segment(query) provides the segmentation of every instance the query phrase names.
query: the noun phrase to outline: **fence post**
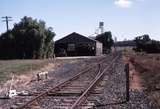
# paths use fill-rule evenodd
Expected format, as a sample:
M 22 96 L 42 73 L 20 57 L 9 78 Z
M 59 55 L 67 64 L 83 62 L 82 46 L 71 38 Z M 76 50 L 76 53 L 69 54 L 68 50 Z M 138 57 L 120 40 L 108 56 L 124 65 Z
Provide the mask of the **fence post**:
M 130 87 L 129 76 L 129 63 L 128 63 L 126 64 L 125 65 L 126 80 L 126 101 L 128 102 L 130 99 L 130 95 L 129 91 Z
M 46 72 L 45 77 L 45 79 L 48 79 L 48 74 Z
M 37 81 L 40 81 L 40 76 L 38 72 L 37 77 Z

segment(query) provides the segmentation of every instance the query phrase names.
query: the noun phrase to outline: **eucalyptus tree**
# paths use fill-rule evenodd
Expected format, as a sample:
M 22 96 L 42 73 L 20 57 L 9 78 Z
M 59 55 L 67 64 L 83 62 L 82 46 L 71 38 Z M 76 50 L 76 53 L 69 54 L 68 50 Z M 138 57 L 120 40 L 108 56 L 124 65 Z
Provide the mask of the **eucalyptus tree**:
M 22 59 L 22 58 L 26 59 L 39 58 L 46 58 L 53 57 L 54 53 L 54 45 L 53 39 L 55 35 L 55 33 L 51 27 L 47 28 L 45 22 L 41 20 L 37 21 L 37 19 L 32 19 L 34 18 L 30 17 L 24 16 L 19 23 L 14 24 L 14 26 L 12 30 L 1 35 L 1 37 L 6 37 L 5 38 L 9 37 L 8 41 L 11 40 L 13 44 L 12 43 L 13 47 L 12 50 L 14 53 L 14 58 L 19 58 Z M 13 58 L 13 57 L 8 56 L 7 51 L 6 53 L 6 57 L 11 58 Z M 3 45 L 4 44 L 0 44 L 0 46 L 4 46 L 6 43 Z M 10 37 L 7 35 L 5 34 L 9 34 L 11 35 Z M 11 50 L 10 52 L 9 50 L 10 54 L 12 54 Z M 12 35 L 12 39 L 11 37 Z M 0 40 L 1 41 L 2 38 Z

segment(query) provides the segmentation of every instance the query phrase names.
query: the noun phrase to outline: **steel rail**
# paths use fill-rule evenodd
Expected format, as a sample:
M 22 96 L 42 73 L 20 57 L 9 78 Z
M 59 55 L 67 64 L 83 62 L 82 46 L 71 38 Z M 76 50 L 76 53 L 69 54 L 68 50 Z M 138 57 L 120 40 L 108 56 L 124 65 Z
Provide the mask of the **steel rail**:
M 19 107 L 15 108 L 18 109 L 23 109 L 29 105 L 33 103 L 37 100 L 41 98 L 42 97 L 46 96 L 49 92 L 56 93 L 56 91 L 57 91 L 61 88 L 66 84 L 69 82 L 70 82 L 75 79 L 79 77 L 81 75 L 87 72 L 96 66 L 98 65 L 96 64 L 93 65 L 91 65 L 87 67 L 89 68 L 85 69 L 79 73 L 65 81 L 61 83 L 60 83 L 54 87 L 49 89 L 46 91 L 37 96 L 29 101 L 23 105 Z M 99 64 L 103 63 L 104 60 L 102 60 L 102 61 L 98 63 Z
M 82 101 L 83 98 L 86 97 L 86 96 L 91 89 L 92 87 L 93 89 L 93 87 L 104 74 L 113 64 L 119 57 L 120 56 L 115 57 L 111 62 L 111 64 L 106 67 L 108 68 L 105 68 L 101 73 L 100 69 L 97 75 L 94 80 L 93 80 L 89 86 L 84 92 L 74 103 L 69 109 L 76 109 L 77 105 L 79 105 Z

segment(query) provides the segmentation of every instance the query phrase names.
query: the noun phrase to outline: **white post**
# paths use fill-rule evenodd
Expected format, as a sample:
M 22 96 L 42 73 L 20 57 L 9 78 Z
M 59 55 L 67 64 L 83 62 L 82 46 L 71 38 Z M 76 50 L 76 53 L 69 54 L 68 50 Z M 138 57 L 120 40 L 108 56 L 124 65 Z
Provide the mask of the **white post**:
M 14 72 L 12 72 L 12 77 L 11 84 L 9 90 L 13 89 L 12 88 L 12 84 L 14 77 Z

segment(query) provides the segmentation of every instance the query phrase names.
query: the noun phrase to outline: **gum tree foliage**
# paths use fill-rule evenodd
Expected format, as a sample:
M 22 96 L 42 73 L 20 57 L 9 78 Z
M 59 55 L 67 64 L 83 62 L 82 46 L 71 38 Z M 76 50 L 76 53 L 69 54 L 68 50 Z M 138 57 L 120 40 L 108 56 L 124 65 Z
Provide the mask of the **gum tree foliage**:
M 111 46 L 112 46 L 114 42 L 112 38 L 112 34 L 109 30 L 108 32 L 105 32 L 97 36 L 96 35 L 96 40 L 97 40 L 103 44 L 103 51 L 104 49 L 107 50 L 111 50 Z
M 1 51 L 0 56 L 0 58 L 5 59 L 38 59 L 53 57 L 54 53 L 54 44 L 53 39 L 55 35 L 52 28 L 51 27 L 47 28 L 46 27 L 45 22 L 41 20 L 39 21 L 35 20 L 37 19 L 33 19 L 30 17 L 26 17 L 22 18 L 20 22 L 14 25 L 14 28 L 11 30 L 2 34 L 0 37 L 0 50 L 4 52 L 2 53 Z
M 136 46 L 135 51 L 141 52 L 144 51 L 142 52 L 153 53 L 160 53 L 160 42 L 155 40 L 151 40 L 149 36 L 150 35 L 144 35 L 136 37 L 134 41 L 136 42 Z
M 145 43 L 151 40 L 149 37 L 150 36 L 146 34 L 141 36 L 136 37 L 134 41 L 136 42 L 136 51 L 140 51 L 138 52 L 145 50 L 146 48 Z

